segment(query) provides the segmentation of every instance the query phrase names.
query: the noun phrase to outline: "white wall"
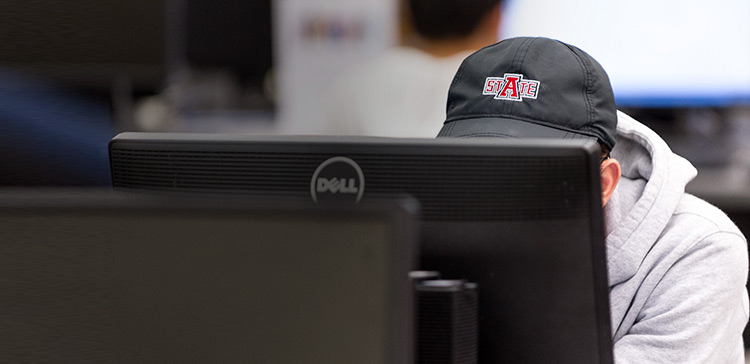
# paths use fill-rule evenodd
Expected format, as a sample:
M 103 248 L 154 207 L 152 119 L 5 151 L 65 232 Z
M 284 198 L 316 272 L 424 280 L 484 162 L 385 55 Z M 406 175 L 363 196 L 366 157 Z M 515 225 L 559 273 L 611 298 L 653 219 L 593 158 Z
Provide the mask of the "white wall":
M 523 35 L 551 37 L 578 46 L 598 60 L 609 74 L 617 96 L 630 98 L 645 95 L 656 97 L 708 98 L 720 103 L 721 98 L 742 97 L 750 103 L 750 0 L 632 0 L 626 1 L 600 0 L 507 0 L 501 36 L 507 37 Z
M 312 133 L 320 121 L 322 113 L 320 102 L 332 79 L 343 70 L 374 55 L 395 44 L 397 40 L 397 4 L 395 0 L 276 0 L 274 6 L 276 79 L 279 133 L 302 134 Z

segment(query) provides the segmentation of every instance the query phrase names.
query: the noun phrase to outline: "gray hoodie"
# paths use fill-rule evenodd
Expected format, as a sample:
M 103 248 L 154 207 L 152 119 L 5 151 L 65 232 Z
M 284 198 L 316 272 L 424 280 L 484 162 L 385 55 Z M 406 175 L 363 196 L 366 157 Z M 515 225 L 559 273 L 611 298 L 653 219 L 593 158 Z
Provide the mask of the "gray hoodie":
M 688 161 L 673 153 L 659 136 L 624 113 L 618 112 L 618 142 L 611 155 L 622 164 L 623 176 L 606 208 L 608 263 L 615 360 L 616 364 L 673 363 L 744 363 L 743 330 L 748 320 L 748 298 L 745 286 L 748 270 L 748 254 L 746 240 L 734 224 L 717 208 L 685 192 L 685 186 L 697 174 L 696 170 Z

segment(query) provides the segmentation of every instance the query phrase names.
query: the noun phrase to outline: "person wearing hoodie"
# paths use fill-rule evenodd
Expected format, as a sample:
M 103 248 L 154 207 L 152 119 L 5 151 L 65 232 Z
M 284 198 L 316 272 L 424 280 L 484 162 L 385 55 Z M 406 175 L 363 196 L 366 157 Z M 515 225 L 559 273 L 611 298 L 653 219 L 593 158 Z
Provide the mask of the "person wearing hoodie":
M 742 332 L 748 321 L 748 297 L 746 287 L 748 268 L 748 253 L 746 238 L 722 211 L 685 191 L 685 185 L 698 174 L 691 163 L 674 153 L 655 132 L 617 109 L 607 74 L 598 62 L 578 48 L 553 39 L 520 37 L 508 39 L 482 49 L 467 57 L 458 70 L 448 93 L 446 122 L 437 137 L 596 138 L 602 149 L 602 199 L 605 217 L 607 259 L 614 358 L 617 364 L 639 363 L 745 363 Z

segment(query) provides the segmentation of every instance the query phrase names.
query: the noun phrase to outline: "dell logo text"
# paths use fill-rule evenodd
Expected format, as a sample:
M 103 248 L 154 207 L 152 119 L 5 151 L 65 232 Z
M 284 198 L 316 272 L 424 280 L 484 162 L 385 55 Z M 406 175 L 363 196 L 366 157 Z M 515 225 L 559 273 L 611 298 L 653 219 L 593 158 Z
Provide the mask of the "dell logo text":
M 310 184 L 310 190 L 312 199 L 316 202 L 325 201 L 338 201 L 347 200 L 355 203 L 359 202 L 363 195 L 365 186 L 364 175 L 358 164 L 348 157 L 338 156 L 326 160 L 318 166 L 312 177 Z
M 316 189 L 318 193 L 324 192 L 339 193 L 345 193 L 354 194 L 358 192 L 358 187 L 356 186 L 356 182 L 354 178 L 342 179 L 335 178 L 327 179 L 323 177 L 319 177 L 317 181 L 317 187 Z

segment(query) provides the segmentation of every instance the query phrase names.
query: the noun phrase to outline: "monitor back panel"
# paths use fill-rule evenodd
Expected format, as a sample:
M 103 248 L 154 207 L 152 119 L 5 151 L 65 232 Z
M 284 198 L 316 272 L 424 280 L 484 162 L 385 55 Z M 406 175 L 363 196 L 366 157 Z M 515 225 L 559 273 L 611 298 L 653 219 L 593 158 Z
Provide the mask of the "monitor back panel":
M 112 177 L 116 189 L 134 191 L 200 193 L 225 193 L 233 196 L 261 194 L 298 197 L 310 201 L 367 201 L 394 194 L 409 194 L 417 199 L 421 205 L 420 269 L 439 270 L 446 279 L 467 279 L 479 284 L 480 327 L 479 363 L 612 363 L 612 350 L 605 252 L 598 167 L 599 149 L 595 142 L 564 140 L 481 140 L 358 138 L 266 137 L 206 135 L 124 134 L 110 142 Z
M 122 196 L 75 192 L 34 194 L 0 194 L 0 279 L 4 298 L 0 302 L 0 362 L 167 363 L 404 363 L 410 362 L 410 289 L 406 273 L 414 268 L 412 213 L 399 207 L 318 210 L 280 202 L 248 203 L 163 200 L 153 196 Z

